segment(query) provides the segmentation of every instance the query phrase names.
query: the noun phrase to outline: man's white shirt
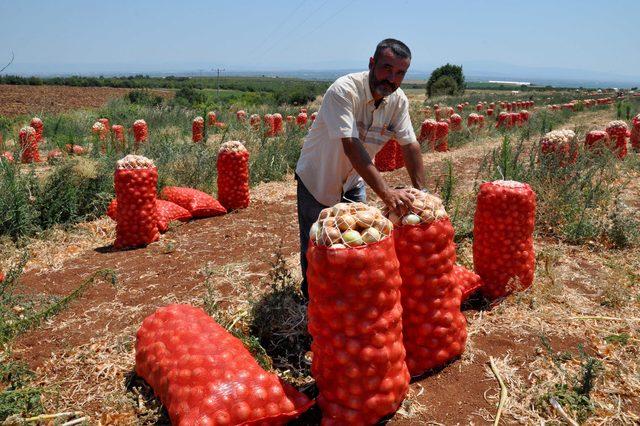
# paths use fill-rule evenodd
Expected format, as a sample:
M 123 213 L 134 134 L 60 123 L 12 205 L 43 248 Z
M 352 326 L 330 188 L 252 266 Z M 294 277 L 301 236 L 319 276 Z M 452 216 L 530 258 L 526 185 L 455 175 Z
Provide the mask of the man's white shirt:
M 409 115 L 409 101 L 401 88 L 384 98 L 376 109 L 369 85 L 369 71 L 345 75 L 336 80 L 326 92 L 316 118 L 304 140 L 300 158 L 295 171 L 304 185 L 319 203 L 329 206 L 340 202 L 342 193 L 363 184 L 362 178 L 356 173 L 344 151 L 341 138 L 358 138 L 372 159 L 389 139 L 396 139 L 401 146 L 417 142 Z

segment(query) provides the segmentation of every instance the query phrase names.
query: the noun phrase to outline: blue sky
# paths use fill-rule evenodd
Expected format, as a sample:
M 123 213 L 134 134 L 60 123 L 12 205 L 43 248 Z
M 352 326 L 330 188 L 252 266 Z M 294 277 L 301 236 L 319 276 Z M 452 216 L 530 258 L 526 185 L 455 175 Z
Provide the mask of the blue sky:
M 12 49 L 16 57 L 14 64 L 4 72 L 35 73 L 115 71 L 186 70 L 215 68 L 269 70 L 292 69 L 337 69 L 364 68 L 377 42 L 386 37 L 394 37 L 405 41 L 413 51 L 413 70 L 428 70 L 444 62 L 459 63 L 470 69 L 488 70 L 550 68 L 570 69 L 569 74 L 624 76 L 640 81 L 640 0 L 580 1 L 574 0 L 494 1 L 379 1 L 375 0 L 229 1 L 136 1 L 110 0 L 101 2 L 73 0 L 42 1 L 26 0 L 0 0 L 0 62 L 6 62 Z

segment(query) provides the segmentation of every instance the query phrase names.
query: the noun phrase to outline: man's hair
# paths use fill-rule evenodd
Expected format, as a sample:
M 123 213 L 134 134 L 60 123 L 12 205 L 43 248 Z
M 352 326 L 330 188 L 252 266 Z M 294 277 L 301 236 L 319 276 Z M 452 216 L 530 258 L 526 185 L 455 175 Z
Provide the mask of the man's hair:
M 408 46 L 402 42 L 395 39 L 390 38 L 382 40 L 377 46 L 373 58 L 376 63 L 379 57 L 379 56 L 383 50 L 387 48 L 391 49 L 394 54 L 399 57 L 411 59 L 411 52 Z

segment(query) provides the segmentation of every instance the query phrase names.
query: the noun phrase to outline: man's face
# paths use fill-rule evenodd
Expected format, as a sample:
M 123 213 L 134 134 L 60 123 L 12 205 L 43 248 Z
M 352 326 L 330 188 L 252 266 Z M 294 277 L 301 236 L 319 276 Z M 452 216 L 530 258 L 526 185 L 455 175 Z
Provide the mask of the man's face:
M 380 54 L 376 62 L 371 56 L 369 65 L 370 73 L 369 77 L 371 90 L 374 97 L 385 97 L 389 95 L 399 88 L 403 80 L 410 65 L 410 59 L 396 56 L 390 48 L 386 48 Z

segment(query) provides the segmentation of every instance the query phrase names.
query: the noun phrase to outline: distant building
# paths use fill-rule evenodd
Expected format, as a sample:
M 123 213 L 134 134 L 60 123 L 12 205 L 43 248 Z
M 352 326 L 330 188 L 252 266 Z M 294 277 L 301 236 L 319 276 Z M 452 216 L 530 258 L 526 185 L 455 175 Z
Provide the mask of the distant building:
M 523 86 L 521 85 L 528 86 L 532 84 L 530 82 L 526 82 L 508 81 L 489 81 L 489 83 L 503 84 L 514 85 Z

